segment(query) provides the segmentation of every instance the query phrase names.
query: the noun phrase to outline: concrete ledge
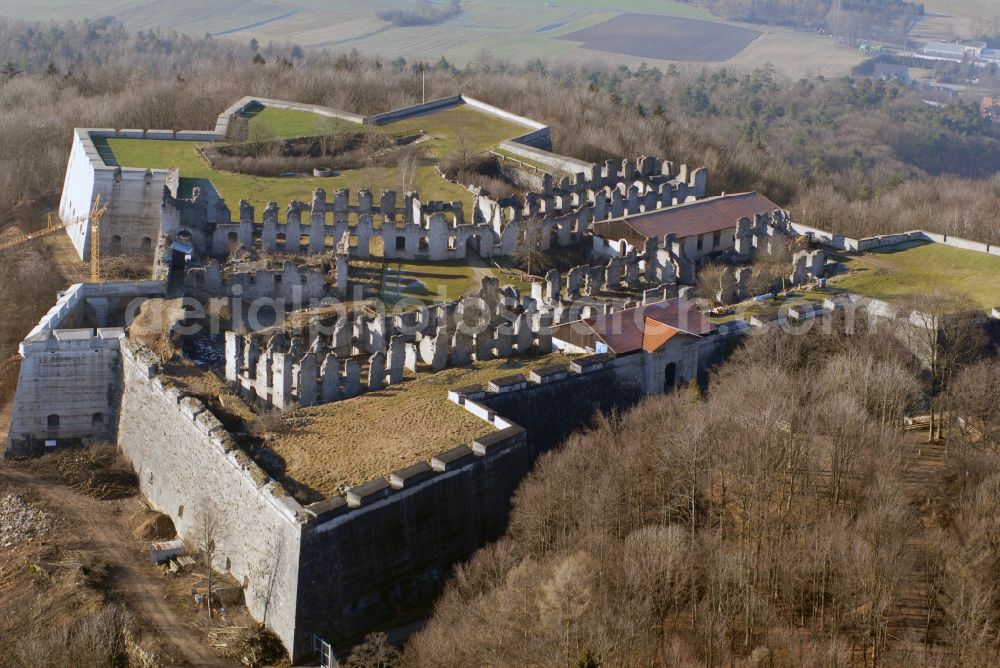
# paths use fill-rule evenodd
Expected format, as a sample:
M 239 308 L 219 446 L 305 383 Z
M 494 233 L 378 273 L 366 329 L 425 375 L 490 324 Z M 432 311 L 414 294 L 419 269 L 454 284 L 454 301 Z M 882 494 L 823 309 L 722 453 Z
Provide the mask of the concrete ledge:
M 366 483 L 352 488 L 347 491 L 346 496 L 348 506 L 355 508 L 360 507 L 384 498 L 390 494 L 392 490 L 388 482 L 384 478 L 379 478 Z
M 421 462 L 398 470 L 390 474 L 389 479 L 389 483 L 392 488 L 396 490 L 403 489 L 417 484 L 433 476 L 435 472 L 427 462 Z
M 557 364 L 539 368 L 530 372 L 529 377 L 532 382 L 544 384 L 560 380 L 569 376 L 570 370 L 568 365 Z
M 348 511 L 348 503 L 342 496 L 336 496 L 309 505 L 305 507 L 306 512 L 311 513 L 317 522 L 323 522 L 342 515 Z
M 462 445 L 442 453 L 432 458 L 431 462 L 431 466 L 434 471 L 440 472 L 449 471 L 460 467 L 469 461 L 475 456 L 473 452 L 467 445 Z
M 449 398 L 455 397 L 452 400 L 456 403 L 462 404 L 465 400 L 478 401 L 485 397 L 486 392 L 481 384 L 477 384 L 453 389 L 449 391 Z
M 503 393 L 517 391 L 526 388 L 528 384 L 527 380 L 523 374 L 519 373 L 491 380 L 488 385 L 490 391 L 496 393 Z
M 570 369 L 575 372 L 584 374 L 594 372 L 601 369 L 612 359 L 611 355 L 604 353 L 591 355 L 574 360 L 570 363 Z
M 473 440 L 472 452 L 479 456 L 489 456 L 509 447 L 526 439 L 526 430 L 519 426 L 514 425 Z

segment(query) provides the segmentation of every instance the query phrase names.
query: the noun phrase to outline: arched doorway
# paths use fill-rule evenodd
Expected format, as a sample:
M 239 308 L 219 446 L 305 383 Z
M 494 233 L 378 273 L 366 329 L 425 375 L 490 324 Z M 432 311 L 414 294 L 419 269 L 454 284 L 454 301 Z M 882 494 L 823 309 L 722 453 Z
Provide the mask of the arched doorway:
M 673 391 L 676 387 L 676 363 L 672 362 L 666 366 L 664 374 L 664 392 L 668 392 Z

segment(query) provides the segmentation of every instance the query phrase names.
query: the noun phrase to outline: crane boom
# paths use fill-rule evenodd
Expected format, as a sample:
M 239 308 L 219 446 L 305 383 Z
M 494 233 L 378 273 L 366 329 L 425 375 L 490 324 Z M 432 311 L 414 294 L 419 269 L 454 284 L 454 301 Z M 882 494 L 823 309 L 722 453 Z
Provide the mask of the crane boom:
M 65 222 L 59 221 L 55 223 L 51 212 L 47 217 L 47 226 L 40 230 L 25 234 L 21 234 L 10 239 L 0 242 L 0 252 L 17 247 L 34 240 L 83 222 L 90 220 L 92 227 L 92 237 L 99 241 L 99 228 L 98 224 L 107 209 L 107 204 L 100 206 L 101 194 L 97 195 L 89 215 L 77 217 Z M 95 259 L 92 245 L 91 262 L 91 268 L 92 280 L 99 281 L 100 256 L 99 251 Z

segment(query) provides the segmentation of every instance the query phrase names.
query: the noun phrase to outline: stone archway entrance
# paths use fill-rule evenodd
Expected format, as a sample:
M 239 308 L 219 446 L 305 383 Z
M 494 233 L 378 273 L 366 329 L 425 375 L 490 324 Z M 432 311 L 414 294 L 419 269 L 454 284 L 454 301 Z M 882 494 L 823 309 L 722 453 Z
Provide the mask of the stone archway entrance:
M 672 362 L 666 366 L 664 374 L 664 392 L 672 392 L 676 387 L 676 381 L 677 367 L 676 363 Z

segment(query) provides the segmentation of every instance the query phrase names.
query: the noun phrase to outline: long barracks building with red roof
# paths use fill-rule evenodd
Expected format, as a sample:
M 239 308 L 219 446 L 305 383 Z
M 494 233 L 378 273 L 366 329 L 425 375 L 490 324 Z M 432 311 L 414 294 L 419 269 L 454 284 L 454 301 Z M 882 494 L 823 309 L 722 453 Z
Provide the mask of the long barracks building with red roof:
M 647 213 L 636 214 L 594 223 L 593 227 L 595 250 L 604 255 L 622 255 L 630 248 L 641 250 L 648 239 L 655 238 L 661 247 L 669 235 L 674 235 L 675 242 L 682 245 L 685 257 L 696 262 L 706 256 L 733 249 L 739 219 L 748 217 L 752 222 L 757 214 L 770 214 L 781 207 L 756 191 L 707 198 Z

